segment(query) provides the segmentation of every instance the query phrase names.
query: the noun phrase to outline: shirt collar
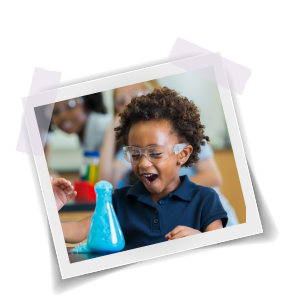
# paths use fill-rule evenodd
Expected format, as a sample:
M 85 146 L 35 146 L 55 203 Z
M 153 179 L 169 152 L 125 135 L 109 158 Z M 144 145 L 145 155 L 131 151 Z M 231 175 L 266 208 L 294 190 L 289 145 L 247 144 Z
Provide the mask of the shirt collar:
M 170 198 L 173 194 L 174 195 L 182 199 L 182 200 L 191 201 L 194 194 L 194 191 L 197 185 L 190 181 L 187 175 L 183 175 L 185 176 L 180 176 L 181 183 L 179 187 L 174 191 L 169 194 Z M 132 195 L 138 198 L 138 199 L 145 195 L 146 193 L 150 194 L 146 188 L 142 182 L 143 181 L 139 180 L 132 186 L 131 186 L 127 192 L 126 196 L 131 195 Z
M 135 184 L 131 186 L 127 192 L 126 196 L 131 195 L 132 195 L 138 198 L 143 195 L 148 191 L 144 185 L 141 180 L 138 180 Z

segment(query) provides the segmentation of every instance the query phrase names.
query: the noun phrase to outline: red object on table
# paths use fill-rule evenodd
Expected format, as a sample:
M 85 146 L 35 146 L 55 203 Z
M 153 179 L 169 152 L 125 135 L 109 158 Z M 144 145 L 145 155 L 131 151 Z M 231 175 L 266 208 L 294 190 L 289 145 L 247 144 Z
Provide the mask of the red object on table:
M 87 181 L 74 181 L 74 189 L 77 193 L 75 200 L 76 203 L 87 203 L 91 204 L 91 203 L 95 204 L 96 202 L 96 194 L 94 188 L 94 186 Z

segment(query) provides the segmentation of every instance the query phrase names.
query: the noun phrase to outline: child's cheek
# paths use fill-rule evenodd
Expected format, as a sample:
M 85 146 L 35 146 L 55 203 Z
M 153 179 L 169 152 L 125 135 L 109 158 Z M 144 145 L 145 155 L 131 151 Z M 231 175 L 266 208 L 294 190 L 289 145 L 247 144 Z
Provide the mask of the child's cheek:
M 140 178 L 137 165 L 132 165 L 132 167 L 133 171 L 138 178 Z

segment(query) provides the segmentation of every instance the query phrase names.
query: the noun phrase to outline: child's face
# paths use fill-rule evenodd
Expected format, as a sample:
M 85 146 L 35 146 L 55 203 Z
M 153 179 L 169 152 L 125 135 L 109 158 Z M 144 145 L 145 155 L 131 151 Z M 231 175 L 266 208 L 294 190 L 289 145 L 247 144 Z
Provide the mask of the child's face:
M 178 154 L 158 164 L 154 164 L 148 160 L 147 156 L 142 155 L 138 164 L 132 164 L 133 171 L 144 184 L 150 194 L 158 194 L 167 192 L 167 194 L 177 188 L 180 183 L 179 174 L 180 168 Z M 179 143 L 178 138 L 173 134 L 171 134 L 171 128 L 169 122 L 165 121 L 160 122 L 152 121 L 140 122 L 132 126 L 129 132 L 128 139 L 128 145 L 143 148 L 152 145 L 173 145 Z M 156 174 L 157 177 L 154 181 L 150 182 L 145 178 L 145 175 Z
M 85 123 L 87 119 L 87 113 L 82 102 L 81 104 L 77 98 L 68 100 L 56 103 L 53 110 L 52 121 L 58 128 L 65 132 L 69 134 L 74 133 L 79 133 L 83 130 Z

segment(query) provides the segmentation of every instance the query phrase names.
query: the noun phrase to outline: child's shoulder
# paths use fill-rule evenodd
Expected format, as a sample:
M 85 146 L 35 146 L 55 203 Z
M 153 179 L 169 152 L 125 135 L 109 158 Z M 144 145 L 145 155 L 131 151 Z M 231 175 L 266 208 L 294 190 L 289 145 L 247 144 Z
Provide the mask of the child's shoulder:
M 144 193 L 146 190 L 146 189 L 143 183 L 139 180 L 133 185 L 129 185 L 119 188 L 115 189 L 114 194 L 116 198 L 123 198 L 128 195 L 133 195 L 137 197 Z
M 128 191 L 129 191 L 132 186 L 133 185 L 129 185 L 119 188 L 117 188 L 114 190 L 114 194 L 117 196 L 123 195 L 125 194 L 126 195 Z
M 138 182 L 133 185 L 129 185 L 119 188 L 115 189 L 114 192 L 112 199 L 113 204 L 116 210 L 117 209 L 128 210 L 131 206 L 133 204 L 132 200 L 137 198 L 146 192 L 143 189 L 143 185 L 141 181 L 142 187 Z
M 196 192 L 201 192 L 203 194 L 216 194 L 216 192 L 213 188 L 199 185 L 195 184 L 196 188 L 195 189 Z
M 172 193 L 182 198 L 185 198 L 190 200 L 199 201 L 204 199 L 209 198 L 209 199 L 215 197 L 217 194 L 213 188 L 207 187 L 195 184 L 195 183 L 190 181 L 187 175 L 180 176 L 180 177 L 182 184 Z
M 207 199 L 211 198 L 218 197 L 218 195 L 216 191 L 213 188 L 199 185 L 196 186 L 194 197 L 198 198 L 201 197 L 203 199 Z
M 220 203 L 221 205 L 220 199 L 218 193 L 212 188 L 198 185 L 194 185 L 196 186 L 192 200 L 193 203 L 198 207 L 205 210 L 215 208 L 218 210 L 220 209 Z

